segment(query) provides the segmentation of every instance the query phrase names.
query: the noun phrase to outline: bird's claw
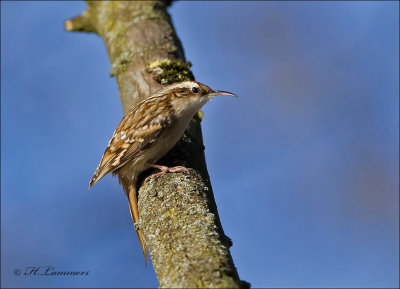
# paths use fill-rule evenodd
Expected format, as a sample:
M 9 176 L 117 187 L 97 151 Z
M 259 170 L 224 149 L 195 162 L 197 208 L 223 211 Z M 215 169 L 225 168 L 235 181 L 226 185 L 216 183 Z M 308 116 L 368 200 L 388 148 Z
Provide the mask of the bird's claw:
M 145 181 L 156 178 L 168 172 L 174 173 L 179 172 L 185 172 L 189 170 L 186 167 L 182 166 L 170 167 L 159 165 L 150 165 L 150 167 L 156 168 L 162 171 L 155 173 L 146 178 Z

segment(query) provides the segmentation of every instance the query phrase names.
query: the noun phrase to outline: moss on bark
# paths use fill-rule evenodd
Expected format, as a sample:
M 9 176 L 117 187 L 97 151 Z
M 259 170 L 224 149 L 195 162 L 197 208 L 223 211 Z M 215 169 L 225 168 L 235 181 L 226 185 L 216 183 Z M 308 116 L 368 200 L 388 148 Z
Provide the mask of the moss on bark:
M 194 80 L 194 77 L 190 69 L 192 63 L 183 61 L 179 59 L 175 60 L 168 59 L 157 60 L 152 62 L 146 67 L 146 71 L 153 74 L 153 78 L 161 84 L 166 85 L 178 82 Z

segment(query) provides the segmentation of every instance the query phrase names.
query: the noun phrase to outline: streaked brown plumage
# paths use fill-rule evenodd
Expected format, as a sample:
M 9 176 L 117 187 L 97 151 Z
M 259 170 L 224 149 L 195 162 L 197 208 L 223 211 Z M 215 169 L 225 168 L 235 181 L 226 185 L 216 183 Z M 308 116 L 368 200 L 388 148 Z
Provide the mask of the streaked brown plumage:
M 134 224 L 139 220 L 136 192 L 137 177 L 140 173 L 153 166 L 162 170 L 160 174 L 170 171 L 180 171 L 183 167 L 169 168 L 154 165 L 156 161 L 166 154 L 180 139 L 194 114 L 209 100 L 216 95 L 235 95 L 228 92 L 214 91 L 205 85 L 194 81 L 187 81 L 170 85 L 165 87 L 150 97 L 142 101 L 122 118 L 108 145 L 102 158 L 89 184 L 89 188 L 110 172 L 118 176 L 120 182 L 128 196 L 131 214 Z M 140 230 L 136 231 L 147 263 L 147 250 L 144 238 Z

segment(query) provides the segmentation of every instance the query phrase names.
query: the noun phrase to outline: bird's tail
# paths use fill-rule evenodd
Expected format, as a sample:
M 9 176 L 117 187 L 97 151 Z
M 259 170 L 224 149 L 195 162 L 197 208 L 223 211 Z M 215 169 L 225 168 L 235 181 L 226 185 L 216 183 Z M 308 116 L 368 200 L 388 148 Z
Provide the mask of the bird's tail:
M 136 183 L 131 181 L 129 181 L 129 182 L 125 180 L 120 178 L 120 182 L 122 185 L 126 193 L 128 198 L 131 216 L 134 224 L 139 220 L 138 204 L 136 194 Z M 147 247 L 143 236 L 140 230 L 135 228 L 138 238 L 140 245 L 142 249 L 146 265 L 147 267 Z

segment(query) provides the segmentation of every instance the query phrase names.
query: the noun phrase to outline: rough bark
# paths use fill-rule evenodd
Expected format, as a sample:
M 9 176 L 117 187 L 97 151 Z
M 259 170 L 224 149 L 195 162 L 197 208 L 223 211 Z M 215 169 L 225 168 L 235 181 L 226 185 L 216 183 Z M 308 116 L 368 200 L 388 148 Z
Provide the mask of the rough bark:
M 139 206 L 140 220 L 137 224 L 142 231 L 150 252 L 151 259 L 156 272 L 160 287 L 213 287 L 230 288 L 249 287 L 248 283 L 240 280 L 228 249 L 232 244 L 229 238 L 224 234 L 219 218 L 206 166 L 200 123 L 201 119 L 200 113 L 194 117 L 184 135 L 175 147 L 158 163 L 170 166 L 183 165 L 192 169 L 185 173 L 170 173 L 144 183 L 139 190 Z M 89 1 L 87 9 L 80 15 L 65 22 L 65 30 L 70 31 L 94 32 L 103 38 L 107 49 L 112 68 L 111 75 L 116 77 L 124 113 L 128 112 L 137 103 L 161 88 L 165 84 L 194 79 L 190 69 L 190 63 L 186 62 L 181 44 L 176 35 L 167 8 L 168 3 L 160 1 Z M 150 172 L 145 172 L 143 178 Z

